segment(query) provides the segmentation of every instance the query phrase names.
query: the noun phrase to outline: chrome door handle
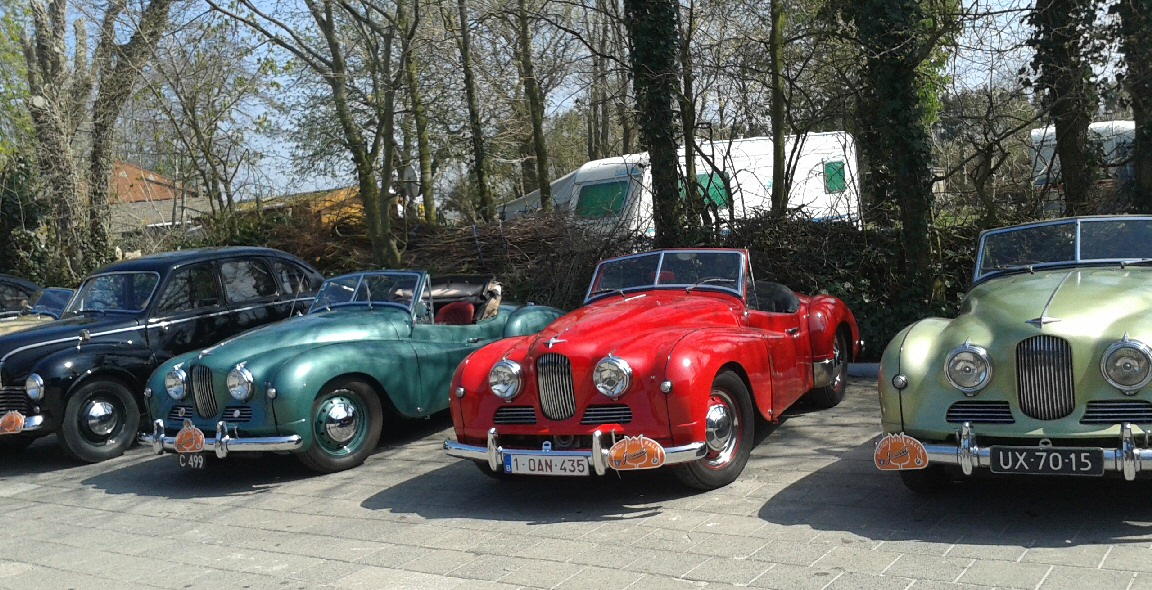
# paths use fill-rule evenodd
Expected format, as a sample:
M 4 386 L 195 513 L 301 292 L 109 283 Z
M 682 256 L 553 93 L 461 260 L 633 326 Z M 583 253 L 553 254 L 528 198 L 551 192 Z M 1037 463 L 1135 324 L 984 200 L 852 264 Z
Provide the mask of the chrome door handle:
M 799 328 L 788 328 L 785 330 L 786 334 L 795 336 L 799 334 Z

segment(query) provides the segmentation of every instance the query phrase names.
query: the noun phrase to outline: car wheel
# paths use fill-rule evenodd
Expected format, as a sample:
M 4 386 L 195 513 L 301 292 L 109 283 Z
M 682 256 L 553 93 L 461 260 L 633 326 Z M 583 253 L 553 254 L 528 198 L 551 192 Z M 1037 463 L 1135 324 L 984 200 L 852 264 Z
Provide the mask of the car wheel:
M 137 401 L 128 388 L 118 381 L 106 379 L 98 379 L 84 384 L 73 393 L 67 402 L 58 438 L 61 449 L 70 458 L 83 462 L 94 463 L 120 456 L 135 442 L 139 427 L 141 415 Z
M 371 386 L 357 380 L 343 379 L 327 385 L 317 397 L 313 404 L 309 426 L 312 431 L 313 444 L 298 457 L 307 468 L 322 473 L 330 473 L 349 469 L 362 464 L 378 444 L 382 429 L 383 413 L 379 396 Z
M 939 492 L 950 482 L 951 478 L 947 470 L 942 465 L 930 465 L 926 468 L 915 470 L 901 470 L 899 474 L 904 485 L 910 490 L 918 494 L 930 495 Z
M 827 409 L 835 407 L 843 400 L 846 391 L 849 348 L 847 338 L 843 332 L 838 332 L 833 342 L 833 380 L 829 385 L 812 390 L 806 397 L 808 402 L 821 409 Z
M 14 453 L 26 449 L 37 437 L 26 434 L 13 434 L 9 435 L 0 436 L 0 453 Z
M 749 458 L 754 437 L 754 413 L 749 393 L 743 381 L 734 373 L 726 371 L 719 374 L 712 384 L 705 416 L 707 427 L 706 441 L 707 453 L 702 459 L 677 466 L 676 474 L 683 483 L 696 489 L 709 490 L 725 486 L 735 480 L 743 470 Z

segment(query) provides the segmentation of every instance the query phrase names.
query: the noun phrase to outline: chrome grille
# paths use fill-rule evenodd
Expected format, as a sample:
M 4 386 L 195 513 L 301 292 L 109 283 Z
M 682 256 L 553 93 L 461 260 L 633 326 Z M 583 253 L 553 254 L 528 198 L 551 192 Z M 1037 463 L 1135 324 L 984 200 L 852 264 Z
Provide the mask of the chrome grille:
M 1089 402 L 1086 406 L 1086 410 L 1079 423 L 1084 424 L 1118 424 L 1126 422 L 1135 423 L 1152 423 L 1152 403 L 1138 400 L 1115 400 L 1113 401 L 1099 401 Z
M 227 406 L 222 414 L 222 418 L 230 422 L 249 422 L 252 418 L 252 408 L 249 406 L 234 405 L 232 406 Z
M 1025 415 L 1040 420 L 1056 420 L 1070 415 L 1075 407 L 1075 396 L 1072 372 L 1072 355 L 1070 346 L 1066 340 L 1054 336 L 1038 335 L 1020 342 L 1017 347 L 1017 383 L 1020 408 Z
M 494 419 L 494 424 L 536 424 L 537 420 L 536 417 L 535 408 L 528 406 L 505 406 L 498 409 L 495 414 Z
M 960 423 L 965 422 L 991 424 L 1012 424 L 1014 421 L 1008 401 L 960 401 L 952 404 L 947 411 L 946 418 L 947 422 Z
M 25 415 L 30 414 L 30 400 L 22 387 L 6 387 L 0 389 L 0 416 L 11 411 L 17 411 Z
M 570 361 L 562 355 L 553 353 L 548 353 L 540 356 L 536 361 L 537 383 L 542 413 L 551 420 L 565 420 L 571 418 L 575 413 L 575 395 Z
M 191 417 L 194 409 L 191 405 L 175 405 L 170 410 L 167 416 L 168 420 L 177 422 L 181 422 L 185 419 Z
M 203 365 L 192 365 L 188 372 L 188 387 L 191 391 L 197 412 L 202 418 L 212 418 L 218 414 L 218 405 L 214 394 L 211 369 Z
M 591 406 L 587 408 L 581 421 L 581 424 L 589 425 L 630 423 L 632 420 L 632 412 L 629 406 L 622 404 L 608 405 Z

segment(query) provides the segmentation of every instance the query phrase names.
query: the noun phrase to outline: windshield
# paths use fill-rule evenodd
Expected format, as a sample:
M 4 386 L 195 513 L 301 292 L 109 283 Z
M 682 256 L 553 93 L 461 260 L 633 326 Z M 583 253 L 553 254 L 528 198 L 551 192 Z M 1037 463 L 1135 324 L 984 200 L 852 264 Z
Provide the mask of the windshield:
M 86 279 L 71 302 L 66 312 L 76 313 L 90 311 L 115 312 L 141 312 L 146 308 L 152 297 L 159 281 L 159 274 L 152 272 L 121 272 L 96 275 Z
M 599 264 L 584 302 L 608 293 L 666 287 L 719 289 L 733 292 L 740 297 L 744 297 L 745 269 L 745 258 L 743 252 L 736 250 L 666 250 L 606 260 Z
M 73 290 L 61 288 L 48 288 L 37 292 L 29 302 L 30 308 L 27 313 L 49 315 L 58 319 L 74 292 Z
M 369 307 L 394 307 L 399 306 L 410 311 L 413 309 L 413 295 L 420 283 L 421 274 L 410 272 L 377 272 L 345 275 L 327 280 L 321 287 L 313 303 L 310 313 L 348 306 Z
M 1072 219 L 1019 226 L 986 232 L 981 237 L 974 280 L 979 281 L 1001 271 L 1066 264 L 1152 260 L 1152 218 L 1118 216 Z

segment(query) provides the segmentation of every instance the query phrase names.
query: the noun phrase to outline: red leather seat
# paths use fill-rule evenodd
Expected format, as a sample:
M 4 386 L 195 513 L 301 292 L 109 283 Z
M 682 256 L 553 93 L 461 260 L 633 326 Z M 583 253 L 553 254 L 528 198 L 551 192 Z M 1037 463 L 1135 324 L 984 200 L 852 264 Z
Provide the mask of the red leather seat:
M 460 325 L 470 325 L 473 321 L 475 311 L 475 307 L 472 303 L 465 301 L 459 301 L 443 305 L 437 312 L 435 318 L 435 324 Z

